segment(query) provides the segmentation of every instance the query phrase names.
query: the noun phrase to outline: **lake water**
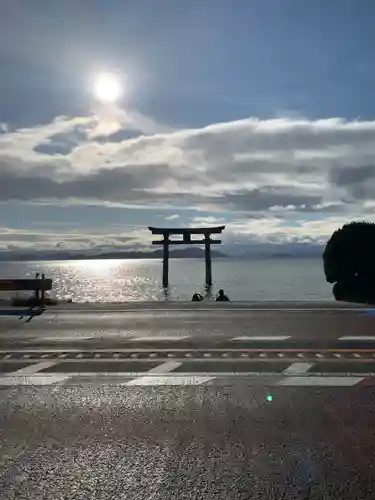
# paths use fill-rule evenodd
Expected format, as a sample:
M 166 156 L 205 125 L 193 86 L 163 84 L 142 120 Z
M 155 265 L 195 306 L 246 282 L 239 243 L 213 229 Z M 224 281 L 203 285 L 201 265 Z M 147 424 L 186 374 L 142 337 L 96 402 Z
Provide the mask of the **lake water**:
M 61 299 L 71 299 L 75 302 L 108 302 L 172 300 L 190 300 L 193 293 L 197 291 L 205 295 L 204 279 L 205 275 L 204 261 L 199 259 L 170 259 L 170 285 L 167 296 L 161 286 L 162 263 L 158 260 L 109 260 L 26 262 L 0 262 L 0 277 L 13 278 L 33 277 L 37 271 L 53 279 L 53 291 L 51 295 Z M 310 301 L 333 300 L 332 286 L 326 283 L 321 260 L 317 259 L 293 259 L 255 260 L 215 259 L 213 263 L 213 280 L 212 295 L 216 294 L 219 288 L 224 288 L 231 300 L 259 301 L 290 300 Z

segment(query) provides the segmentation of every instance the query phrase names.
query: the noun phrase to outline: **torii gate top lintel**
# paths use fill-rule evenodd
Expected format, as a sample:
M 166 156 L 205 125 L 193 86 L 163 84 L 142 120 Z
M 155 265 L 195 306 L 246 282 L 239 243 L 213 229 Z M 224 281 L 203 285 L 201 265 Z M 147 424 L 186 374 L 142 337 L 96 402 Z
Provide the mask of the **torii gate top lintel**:
M 212 227 L 204 228 L 162 228 L 149 226 L 149 230 L 150 230 L 152 234 L 163 234 L 167 233 L 172 234 L 184 234 L 188 233 L 192 234 L 221 233 L 225 229 L 225 225 L 221 226 Z

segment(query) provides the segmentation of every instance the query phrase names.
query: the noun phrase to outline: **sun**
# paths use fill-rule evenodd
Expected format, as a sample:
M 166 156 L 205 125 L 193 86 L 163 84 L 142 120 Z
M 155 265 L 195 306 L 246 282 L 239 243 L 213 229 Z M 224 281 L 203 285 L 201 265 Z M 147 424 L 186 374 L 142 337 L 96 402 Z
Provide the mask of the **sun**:
M 95 78 L 93 91 L 94 91 L 95 98 L 104 103 L 111 103 L 115 102 L 120 98 L 123 91 L 121 79 L 117 74 L 113 73 L 102 73 Z

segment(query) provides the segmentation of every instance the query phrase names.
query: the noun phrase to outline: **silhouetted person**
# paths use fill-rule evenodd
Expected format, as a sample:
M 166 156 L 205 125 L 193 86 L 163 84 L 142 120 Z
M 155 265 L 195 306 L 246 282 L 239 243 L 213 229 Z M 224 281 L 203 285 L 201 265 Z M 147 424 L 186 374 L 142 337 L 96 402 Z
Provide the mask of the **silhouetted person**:
M 199 293 L 194 293 L 192 297 L 192 301 L 202 301 L 204 299 L 202 295 Z
M 216 299 L 216 301 L 229 301 L 229 300 L 228 296 L 224 294 L 224 290 L 222 289 L 220 289 L 218 295 Z

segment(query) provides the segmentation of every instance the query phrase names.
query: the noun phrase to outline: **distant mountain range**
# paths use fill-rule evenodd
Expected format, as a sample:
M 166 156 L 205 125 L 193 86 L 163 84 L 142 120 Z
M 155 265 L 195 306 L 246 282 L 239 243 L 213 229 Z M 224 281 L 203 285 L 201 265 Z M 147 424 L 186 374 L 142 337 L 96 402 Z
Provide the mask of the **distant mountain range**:
M 101 249 L 79 250 L 49 250 L 41 251 L 27 250 L 0 251 L 0 261 L 22 261 L 71 260 L 116 259 L 158 259 L 162 258 L 162 248 L 154 250 L 117 250 Z M 313 258 L 321 258 L 324 249 L 324 245 L 312 244 L 302 244 L 292 243 L 284 244 L 253 243 L 244 245 L 223 245 L 223 252 L 212 248 L 211 252 L 212 258 L 259 259 L 290 259 Z M 170 248 L 170 258 L 204 258 L 204 249 L 198 246 L 193 246 L 182 248 Z
M 272 244 L 268 243 L 253 243 L 242 245 L 226 245 L 225 250 L 230 255 L 240 259 L 261 259 L 280 258 L 284 259 L 309 258 L 321 258 L 324 250 L 324 245 L 312 243 L 276 243 Z
M 25 261 L 66 260 L 83 260 L 106 259 L 158 259 L 162 258 L 162 250 L 158 249 L 153 251 L 117 251 L 95 252 L 88 253 L 81 251 L 57 251 L 25 252 L 13 252 L 5 251 L 0 253 L 0 260 Z M 196 247 L 181 249 L 174 249 L 170 250 L 170 258 L 204 258 L 204 250 Z M 229 258 L 226 254 L 217 250 L 211 250 L 211 254 L 213 258 Z

